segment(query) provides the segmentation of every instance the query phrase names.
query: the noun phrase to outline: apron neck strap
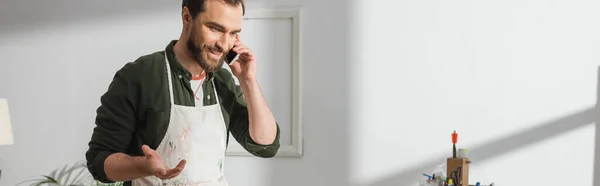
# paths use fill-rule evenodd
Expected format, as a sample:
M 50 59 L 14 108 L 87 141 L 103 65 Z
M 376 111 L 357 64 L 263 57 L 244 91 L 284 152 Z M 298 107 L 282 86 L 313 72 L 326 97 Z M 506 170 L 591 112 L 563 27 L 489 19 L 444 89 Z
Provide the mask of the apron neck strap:
M 172 85 L 172 76 L 169 61 L 167 56 L 166 49 L 164 53 L 165 58 L 166 66 L 167 71 L 168 85 L 170 100 L 170 104 L 173 105 L 175 104 L 174 99 Z

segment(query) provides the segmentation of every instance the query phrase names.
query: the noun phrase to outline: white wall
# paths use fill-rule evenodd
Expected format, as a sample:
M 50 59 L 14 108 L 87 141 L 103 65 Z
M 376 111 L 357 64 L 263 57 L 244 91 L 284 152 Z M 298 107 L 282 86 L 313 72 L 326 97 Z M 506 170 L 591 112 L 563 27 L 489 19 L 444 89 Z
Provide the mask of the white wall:
M 303 59 L 305 156 L 301 159 L 286 158 L 266 159 L 228 158 L 227 169 L 232 185 L 263 186 L 414 185 L 424 171 L 430 170 L 451 155 L 450 133 L 455 129 L 459 134 L 459 146 L 471 149 L 473 160 L 470 177 L 472 181 L 492 182 L 507 185 L 592 185 L 595 127 L 589 122 L 590 112 L 573 115 L 595 106 L 599 40 L 600 4 L 594 1 L 573 0 L 454 1 L 388 1 L 360 0 L 350 1 L 272 0 L 250 2 L 252 7 L 304 6 Z M 65 164 L 83 159 L 99 97 L 107 87 L 115 71 L 98 69 L 117 69 L 125 63 L 151 51 L 161 50 L 170 39 L 177 38 L 178 30 L 161 31 L 162 28 L 179 28 L 179 2 L 150 0 L 137 9 L 134 2 L 57 0 L 51 3 L 44 1 L 2 1 L 0 8 L 0 96 L 9 99 L 13 116 L 16 145 L 0 147 L 0 156 L 4 170 L 0 185 L 13 185 L 29 177 L 48 172 Z
M 595 106 L 596 98 L 597 69 L 600 64 L 600 24 L 600 2 L 591 0 L 527 0 L 481 1 L 385 1 L 362 0 L 354 5 L 355 21 L 352 25 L 353 37 L 351 59 L 356 59 L 352 70 L 354 86 L 351 97 L 356 101 L 352 106 L 352 172 L 352 182 L 374 185 L 409 185 L 417 179 L 425 178 L 422 171 L 430 171 L 452 154 L 451 134 L 454 129 L 459 133 L 458 146 L 470 149 L 473 157 L 470 180 L 485 183 L 495 182 L 500 185 L 592 185 L 594 160 L 594 140 L 595 132 L 591 112 L 559 120 Z

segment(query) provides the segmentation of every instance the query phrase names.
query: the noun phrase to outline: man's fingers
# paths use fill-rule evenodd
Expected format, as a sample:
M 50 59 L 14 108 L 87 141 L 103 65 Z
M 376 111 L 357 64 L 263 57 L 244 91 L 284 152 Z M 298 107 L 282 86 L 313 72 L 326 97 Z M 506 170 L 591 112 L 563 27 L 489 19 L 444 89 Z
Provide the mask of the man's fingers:
M 239 48 L 235 50 L 237 52 L 235 53 L 242 54 L 249 54 L 251 53 L 249 49 L 247 48 Z
M 161 175 L 159 176 L 155 176 L 158 178 L 162 180 L 165 180 L 173 178 L 171 177 L 173 176 L 165 175 Z
M 184 166 L 185 168 L 186 160 L 184 159 L 182 160 L 181 160 L 175 168 L 179 168 L 179 169 L 183 170 Z
M 162 178 L 163 180 L 170 179 L 171 179 L 179 175 L 180 171 L 179 173 L 169 174 L 171 175 L 168 174 L 164 176 L 166 177 Z
M 187 160 L 181 160 L 176 167 L 172 168 L 174 169 L 164 170 L 164 169 L 159 172 L 155 173 L 155 176 L 160 179 L 164 180 L 173 178 L 177 176 L 182 172 L 184 167 L 185 167 L 186 161 Z
M 186 162 L 186 160 L 181 160 L 178 164 L 177 166 L 172 169 L 168 170 L 166 174 L 168 176 L 176 176 L 184 169 Z
M 161 170 L 157 170 L 155 173 L 156 176 L 165 176 L 167 172 L 166 170 L 162 169 Z
M 167 171 L 165 169 L 161 169 L 159 170 L 154 170 L 154 176 L 160 179 L 167 179 L 167 173 L 166 175 Z
M 170 179 L 175 177 L 179 175 L 182 171 L 182 169 L 177 167 L 166 171 L 164 175 L 156 176 L 159 177 L 159 178 L 164 180 L 166 179 Z

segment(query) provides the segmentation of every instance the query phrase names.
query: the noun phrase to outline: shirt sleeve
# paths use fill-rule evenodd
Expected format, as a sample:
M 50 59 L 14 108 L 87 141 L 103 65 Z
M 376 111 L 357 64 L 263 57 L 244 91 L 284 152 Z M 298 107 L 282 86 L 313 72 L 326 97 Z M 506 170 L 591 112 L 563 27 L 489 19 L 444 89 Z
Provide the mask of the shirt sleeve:
M 263 145 L 257 143 L 250 137 L 249 130 L 249 121 L 247 105 L 244 97 L 240 87 L 231 82 L 232 89 L 235 96 L 234 99 L 232 110 L 230 114 L 230 130 L 233 136 L 240 145 L 246 150 L 250 153 L 256 156 L 265 158 L 269 158 L 275 156 L 280 147 L 280 129 L 278 124 L 276 122 L 277 132 L 275 140 L 271 144 Z
M 93 130 L 91 139 L 88 144 L 89 148 L 85 154 L 87 162 L 87 166 L 94 179 L 106 183 L 112 183 L 113 181 L 108 179 L 104 170 L 104 163 L 107 157 L 112 154 L 117 152 L 121 152 L 125 153 L 130 144 L 135 128 L 135 124 L 136 116 L 135 112 L 137 103 L 133 96 L 137 94 L 133 84 L 127 77 L 125 71 L 125 67 L 115 74 L 112 81 L 109 86 L 107 91 L 100 97 L 101 105 L 97 110 L 97 115 L 95 121 L 96 126 Z

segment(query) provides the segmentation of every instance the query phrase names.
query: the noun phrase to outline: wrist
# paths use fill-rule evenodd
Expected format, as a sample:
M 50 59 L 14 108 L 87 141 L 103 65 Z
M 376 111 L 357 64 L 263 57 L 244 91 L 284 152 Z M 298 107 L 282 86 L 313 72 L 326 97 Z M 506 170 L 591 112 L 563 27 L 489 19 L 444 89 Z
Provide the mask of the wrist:
M 146 176 L 148 176 L 152 175 L 152 173 L 149 167 L 147 162 L 147 158 L 144 156 L 135 156 L 137 157 L 132 157 L 132 163 L 137 170 L 141 173 L 142 173 Z
M 258 86 L 258 81 L 257 83 L 256 79 L 240 79 L 239 81 L 240 87 L 244 90 L 251 90 Z

